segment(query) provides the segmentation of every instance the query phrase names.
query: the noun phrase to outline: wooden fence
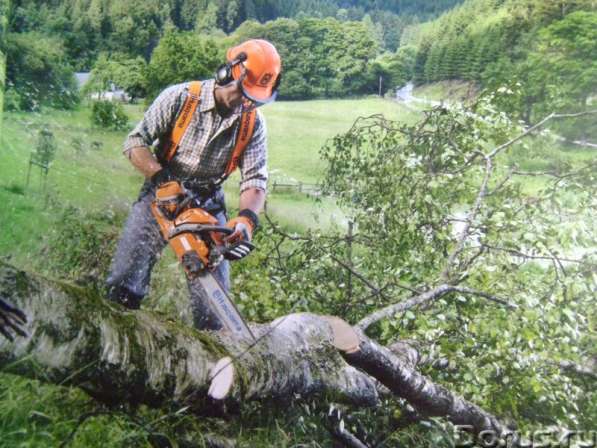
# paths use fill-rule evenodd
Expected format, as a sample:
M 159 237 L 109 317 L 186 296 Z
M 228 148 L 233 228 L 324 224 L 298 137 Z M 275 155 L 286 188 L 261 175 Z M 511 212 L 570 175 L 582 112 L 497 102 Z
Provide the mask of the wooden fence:
M 282 182 L 274 180 L 274 181 L 270 183 L 270 192 L 295 192 L 302 193 L 307 195 L 316 196 L 321 196 L 321 187 L 317 184 L 298 182 L 296 183 Z

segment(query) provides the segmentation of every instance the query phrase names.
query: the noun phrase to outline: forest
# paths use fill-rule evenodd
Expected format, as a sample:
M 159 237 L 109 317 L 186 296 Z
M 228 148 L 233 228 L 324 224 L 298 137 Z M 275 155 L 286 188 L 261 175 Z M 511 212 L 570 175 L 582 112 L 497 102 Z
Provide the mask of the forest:
M 0 0 L 0 78 L 3 82 L 0 146 L 0 359 L 0 447 L 430 447 L 588 447 L 597 445 L 597 275 L 597 182 L 597 4 L 592 0 Z M 269 182 L 267 200 L 249 257 L 232 263 L 232 298 L 258 340 L 252 344 L 223 331 L 195 330 L 183 270 L 168 248 L 153 271 L 150 292 L 138 311 L 107 302 L 105 281 L 122 227 L 143 180 L 121 153 L 123 140 L 157 96 L 169 85 L 212 77 L 230 47 L 253 37 L 273 42 L 283 60 L 279 99 L 259 109 L 267 121 Z M 237 214 L 239 175 L 224 184 L 230 214 Z M 122 103 L 101 97 L 117 86 L 127 95 Z M 89 73 L 85 86 L 79 85 L 80 73 Z

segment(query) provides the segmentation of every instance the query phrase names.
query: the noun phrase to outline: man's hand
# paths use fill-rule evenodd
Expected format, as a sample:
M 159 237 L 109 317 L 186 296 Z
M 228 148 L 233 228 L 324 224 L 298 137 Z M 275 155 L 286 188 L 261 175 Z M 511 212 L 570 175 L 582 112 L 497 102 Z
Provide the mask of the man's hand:
M 26 315 L 19 309 L 9 304 L 0 298 L 0 333 L 10 341 L 14 341 L 14 337 L 11 333 L 11 331 L 23 337 L 27 337 L 27 333 L 21 327 L 27 323 Z
M 225 258 L 229 260 L 238 260 L 249 254 L 254 248 L 254 246 L 251 241 L 254 229 L 257 227 L 258 223 L 257 215 L 249 209 L 242 209 L 237 217 L 232 219 L 227 222 L 226 226 L 234 230 L 232 234 L 222 239 L 228 244 L 228 249 L 224 255 Z
M 155 173 L 150 177 L 150 181 L 154 186 L 158 187 L 163 184 L 174 180 L 174 178 L 170 171 L 166 166 Z

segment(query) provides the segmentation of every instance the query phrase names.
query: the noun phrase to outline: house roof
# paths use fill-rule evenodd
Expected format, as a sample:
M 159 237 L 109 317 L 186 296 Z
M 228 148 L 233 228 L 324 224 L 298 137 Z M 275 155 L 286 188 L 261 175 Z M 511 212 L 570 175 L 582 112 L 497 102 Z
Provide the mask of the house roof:
M 75 76 L 79 89 L 83 87 L 88 81 L 90 76 L 90 72 L 77 72 L 76 71 Z

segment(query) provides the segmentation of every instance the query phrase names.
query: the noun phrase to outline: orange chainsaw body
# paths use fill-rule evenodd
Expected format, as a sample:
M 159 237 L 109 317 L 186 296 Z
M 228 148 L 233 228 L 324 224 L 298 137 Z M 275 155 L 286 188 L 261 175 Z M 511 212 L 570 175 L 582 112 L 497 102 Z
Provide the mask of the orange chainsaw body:
M 218 220 L 203 209 L 195 207 L 185 208 L 176 215 L 178 205 L 183 194 L 182 188 L 178 182 L 168 182 L 159 188 L 156 193 L 156 199 L 152 204 L 152 211 L 160 227 L 163 237 L 169 243 L 188 275 L 195 275 L 201 270 L 210 265 L 210 247 L 200 236 L 192 231 L 193 227 L 199 225 L 218 226 Z M 214 232 L 209 235 L 215 244 L 221 244 L 221 236 Z M 190 229 L 187 231 L 178 231 L 186 228 Z
M 224 245 L 222 238 L 224 230 L 232 232 L 228 228 L 220 226 L 218 220 L 204 209 L 193 205 L 186 190 L 177 182 L 168 182 L 157 188 L 155 200 L 151 204 L 152 212 L 158 223 L 163 237 L 171 246 L 189 278 L 198 280 L 207 295 L 209 305 L 215 315 L 224 328 L 247 340 L 257 341 L 255 337 L 243 319 L 227 292 L 210 272 L 216 266 L 224 259 L 221 249 Z

